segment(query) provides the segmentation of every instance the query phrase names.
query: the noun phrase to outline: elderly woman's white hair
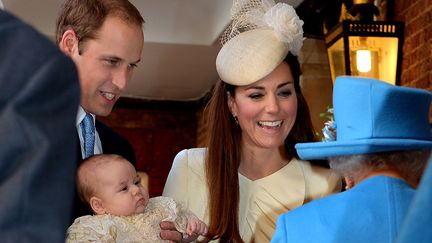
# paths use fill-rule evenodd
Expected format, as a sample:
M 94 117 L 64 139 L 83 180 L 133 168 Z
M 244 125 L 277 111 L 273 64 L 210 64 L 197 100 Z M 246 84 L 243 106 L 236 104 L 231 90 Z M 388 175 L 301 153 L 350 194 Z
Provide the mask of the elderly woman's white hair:
M 2 0 L 0 0 L 0 9 L 4 9 L 4 4 L 3 6 Z

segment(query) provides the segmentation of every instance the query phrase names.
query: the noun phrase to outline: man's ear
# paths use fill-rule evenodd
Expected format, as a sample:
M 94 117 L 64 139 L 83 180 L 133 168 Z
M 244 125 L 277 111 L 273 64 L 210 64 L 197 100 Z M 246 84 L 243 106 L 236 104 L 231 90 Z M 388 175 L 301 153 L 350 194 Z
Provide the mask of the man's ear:
M 91 197 L 89 203 L 91 208 L 96 215 L 99 215 L 106 214 L 106 211 L 104 207 L 103 206 L 102 200 L 96 197 Z
M 348 190 L 352 188 L 355 184 L 355 181 L 349 176 L 344 176 L 345 182 L 346 184 L 345 189 Z
M 78 39 L 75 32 L 71 29 L 69 29 L 64 32 L 61 39 L 59 43 L 59 47 L 62 52 L 69 56 L 70 56 L 76 51 L 78 51 Z

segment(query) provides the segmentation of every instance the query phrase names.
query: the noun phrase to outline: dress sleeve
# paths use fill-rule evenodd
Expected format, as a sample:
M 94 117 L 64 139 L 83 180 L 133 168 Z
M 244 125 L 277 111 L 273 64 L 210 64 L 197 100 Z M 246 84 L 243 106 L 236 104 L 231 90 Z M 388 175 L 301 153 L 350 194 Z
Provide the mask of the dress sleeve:
M 187 199 L 188 193 L 188 173 L 189 169 L 188 164 L 188 155 L 187 150 L 183 150 L 178 153 L 174 159 L 171 169 L 168 175 L 167 180 L 163 192 L 163 196 L 172 198 L 186 207 L 188 207 L 188 203 Z
M 340 192 L 342 187 L 341 177 L 335 172 L 333 170 L 317 166 L 312 166 L 308 163 L 303 163 L 305 170 L 304 169 L 305 175 L 305 179 L 307 180 L 306 187 L 307 187 L 306 191 L 306 202 L 312 200 L 330 195 L 336 193 Z
M 206 150 L 205 148 L 194 148 L 184 150 L 178 153 L 174 160 L 173 164 L 168 176 L 163 193 L 163 196 L 171 198 L 193 213 L 196 217 L 205 222 L 208 220 L 208 214 L 207 210 L 208 204 L 208 193 L 205 175 L 205 171 L 204 167 Z

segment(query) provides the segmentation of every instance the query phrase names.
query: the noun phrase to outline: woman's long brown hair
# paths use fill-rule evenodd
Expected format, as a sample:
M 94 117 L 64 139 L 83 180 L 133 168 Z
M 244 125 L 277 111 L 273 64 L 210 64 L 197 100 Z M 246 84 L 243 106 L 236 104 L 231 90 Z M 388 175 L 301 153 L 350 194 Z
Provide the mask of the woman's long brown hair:
M 239 205 L 239 192 L 238 169 L 240 160 L 241 142 L 241 130 L 232 116 L 228 106 L 228 94 L 234 95 L 236 87 L 219 80 L 214 88 L 212 96 L 206 109 L 207 118 L 209 130 L 208 139 L 208 150 L 205 163 L 209 200 L 209 225 L 208 240 L 218 239 L 222 242 L 243 242 L 240 236 L 238 215 Z M 300 89 L 299 80 L 300 74 L 300 66 L 297 58 L 289 53 L 285 60 L 290 66 L 294 80 L 294 84 L 298 100 L 298 108 L 296 121 L 289 135 L 285 141 L 285 146 L 287 153 L 290 157 L 298 157 L 294 147 L 295 143 L 300 142 L 314 141 L 314 133 L 308 107 Z

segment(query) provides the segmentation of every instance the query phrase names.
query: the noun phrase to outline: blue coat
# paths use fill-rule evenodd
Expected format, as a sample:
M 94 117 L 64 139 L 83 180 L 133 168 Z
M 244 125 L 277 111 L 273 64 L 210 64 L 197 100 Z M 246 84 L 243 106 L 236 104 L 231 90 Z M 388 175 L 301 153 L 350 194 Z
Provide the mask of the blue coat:
M 276 229 L 271 242 L 320 243 L 372 243 L 377 242 L 382 243 L 393 242 L 415 192 L 415 190 L 402 180 L 390 177 L 380 176 L 374 176 L 363 181 L 351 189 L 344 192 L 313 201 L 288 213 L 281 215 L 278 219 Z
M 398 236 L 397 243 L 409 243 L 413 242 L 418 243 L 428 243 L 432 242 L 432 230 L 431 232 L 432 219 L 432 157 L 430 157 L 427 168 L 424 173 L 420 184 L 418 188 L 411 204 L 409 210 L 400 230 Z
M 0 242 L 64 242 L 64 235 L 70 221 L 75 184 L 76 156 L 75 123 L 80 94 L 78 76 L 73 61 L 62 53 L 51 41 L 31 27 L 7 12 L 0 10 L 0 136 L 2 142 L 0 148 Z

